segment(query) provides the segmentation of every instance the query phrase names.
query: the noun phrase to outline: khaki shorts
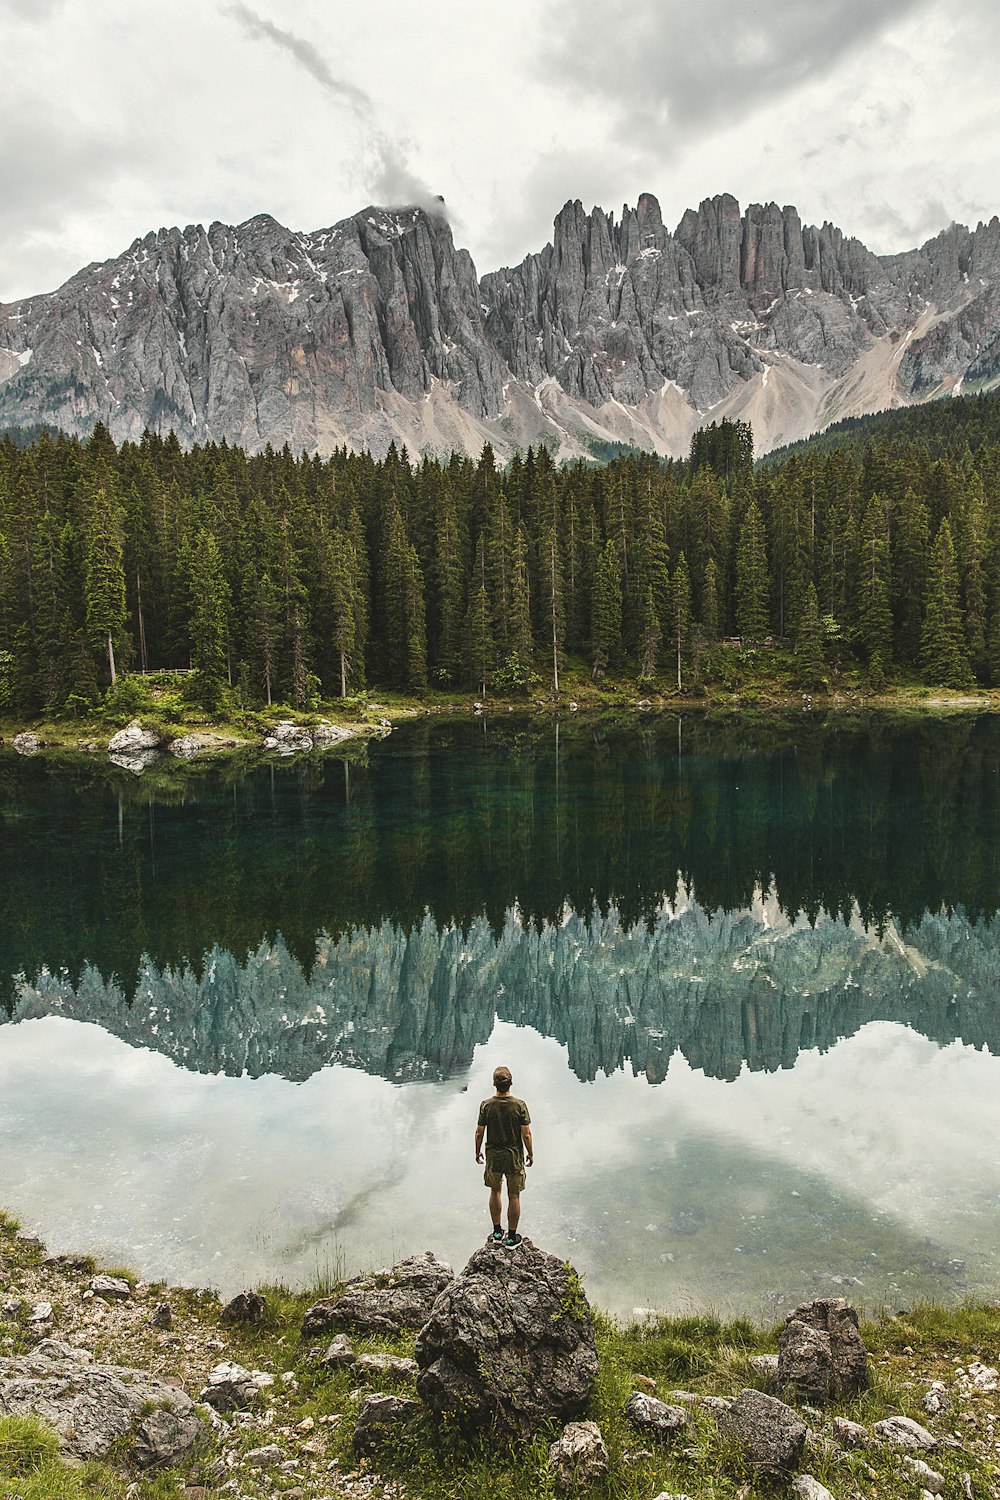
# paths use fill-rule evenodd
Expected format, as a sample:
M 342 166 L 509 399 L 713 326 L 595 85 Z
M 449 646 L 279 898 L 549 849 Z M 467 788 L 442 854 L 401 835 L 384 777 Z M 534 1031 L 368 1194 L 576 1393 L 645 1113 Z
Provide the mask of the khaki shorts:
M 484 1184 L 492 1190 L 499 1190 L 505 1178 L 507 1183 L 508 1195 L 519 1196 L 523 1192 L 526 1182 L 526 1175 L 524 1169 L 492 1171 L 488 1158 L 484 1174 Z

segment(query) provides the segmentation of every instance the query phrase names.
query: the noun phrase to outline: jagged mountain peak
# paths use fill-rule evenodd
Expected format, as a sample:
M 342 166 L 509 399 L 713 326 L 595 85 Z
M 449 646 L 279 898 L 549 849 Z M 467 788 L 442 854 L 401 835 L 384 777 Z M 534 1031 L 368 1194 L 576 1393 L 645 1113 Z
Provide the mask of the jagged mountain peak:
M 342 442 L 383 452 L 393 438 L 413 451 L 479 450 L 487 439 L 501 455 L 540 441 L 571 457 L 600 439 L 683 453 L 696 426 L 728 414 L 752 421 L 759 450 L 802 436 L 834 419 L 1000 378 L 1000 219 L 970 229 L 955 223 L 913 251 L 882 258 L 829 222 L 804 225 L 795 206 L 769 201 L 746 206 L 725 191 L 686 211 L 670 233 L 650 192 L 616 215 L 570 198 L 556 216 L 549 246 L 479 280 L 468 252 L 455 246 L 443 201 L 392 208 L 371 205 L 327 229 L 297 233 L 262 211 L 236 226 L 214 223 L 152 230 L 114 259 L 86 267 L 55 293 L 0 308 L 0 423 L 50 422 L 83 433 L 101 419 L 119 440 L 173 427 L 185 443 L 215 437 L 256 449 L 268 442 L 325 451 Z

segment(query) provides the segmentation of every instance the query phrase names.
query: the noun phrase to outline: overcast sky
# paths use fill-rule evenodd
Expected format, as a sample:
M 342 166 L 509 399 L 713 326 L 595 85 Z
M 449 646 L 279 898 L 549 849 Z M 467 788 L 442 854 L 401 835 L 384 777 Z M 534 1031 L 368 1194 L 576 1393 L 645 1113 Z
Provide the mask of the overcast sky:
M 722 0 L 437 0 L 422 6 L 406 0 L 98 0 L 0 0 L 0 133 L 0 301 L 50 289 L 88 262 L 116 255 L 151 228 L 217 219 L 235 223 L 265 210 L 295 230 L 325 227 L 372 202 L 397 203 L 443 194 L 458 242 L 469 247 L 480 273 L 517 261 L 549 240 L 553 216 L 569 197 L 617 211 L 645 190 L 658 196 L 668 226 L 703 198 L 728 190 L 742 202 L 794 203 L 806 222 L 833 221 L 880 253 L 909 248 L 955 220 L 973 224 L 1000 211 L 1000 152 L 995 77 L 1000 11 L 993 0 Z

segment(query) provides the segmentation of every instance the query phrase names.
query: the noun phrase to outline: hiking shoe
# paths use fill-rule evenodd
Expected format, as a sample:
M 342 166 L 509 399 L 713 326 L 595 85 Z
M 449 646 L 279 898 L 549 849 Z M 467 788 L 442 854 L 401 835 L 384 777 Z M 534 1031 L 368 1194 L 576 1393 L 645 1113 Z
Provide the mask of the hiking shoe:
M 503 1238 L 503 1243 L 506 1248 L 515 1248 L 521 1244 L 523 1237 L 518 1233 L 509 1233 Z
M 503 1229 L 499 1226 L 495 1226 L 492 1232 L 491 1238 L 491 1242 L 498 1245 L 504 1242 L 505 1237 Z

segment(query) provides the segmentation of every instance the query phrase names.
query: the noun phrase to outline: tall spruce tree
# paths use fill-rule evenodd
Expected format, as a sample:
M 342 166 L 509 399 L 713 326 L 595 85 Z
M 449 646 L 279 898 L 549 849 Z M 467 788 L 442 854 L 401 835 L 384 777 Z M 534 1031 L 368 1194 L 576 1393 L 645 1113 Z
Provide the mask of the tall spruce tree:
M 931 553 L 927 573 L 920 651 L 921 663 L 925 677 L 932 683 L 957 688 L 968 686 L 972 680 L 961 617 L 959 581 L 950 526 L 946 517 L 941 521 Z
M 756 500 L 751 500 L 740 528 L 736 557 L 736 623 L 739 634 L 751 642 L 759 642 L 768 635 L 768 604 L 770 589 L 763 522 Z

